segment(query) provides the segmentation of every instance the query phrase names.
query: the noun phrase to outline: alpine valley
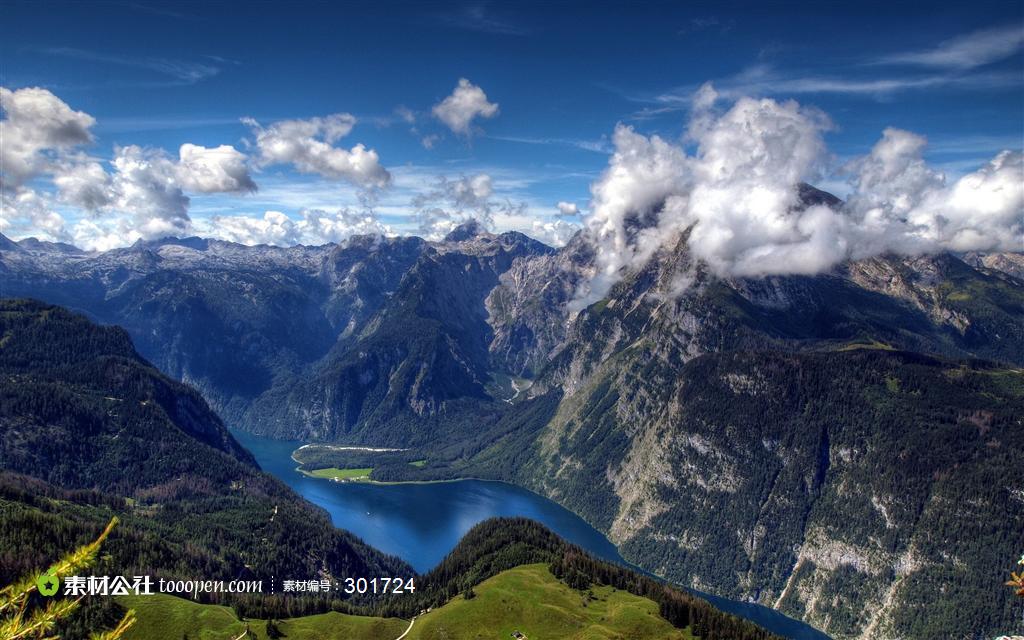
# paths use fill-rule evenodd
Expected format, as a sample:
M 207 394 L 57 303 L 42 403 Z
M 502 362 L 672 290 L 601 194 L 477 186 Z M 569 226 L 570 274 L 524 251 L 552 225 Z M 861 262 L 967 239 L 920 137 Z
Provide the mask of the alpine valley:
M 61 244 L 0 238 L 0 292 L 6 298 L 32 298 L 67 308 L 118 330 L 89 328 L 115 351 L 73 368 L 79 411 L 95 418 L 98 435 L 122 428 L 103 424 L 106 396 L 143 395 L 140 413 L 155 411 L 201 442 L 202 455 L 222 460 L 217 472 L 239 487 L 238 497 L 209 504 L 195 481 L 182 488 L 160 475 L 138 475 L 132 486 L 101 474 L 102 453 L 78 452 L 85 465 L 76 471 L 54 467 L 39 480 L 130 495 L 158 492 L 222 513 L 238 501 L 294 504 L 288 517 L 323 518 L 259 472 L 219 421 L 264 437 L 396 449 L 386 454 L 313 446 L 296 453 L 305 470 L 371 468 L 371 480 L 398 481 L 473 477 L 509 481 L 556 500 L 604 532 L 629 561 L 678 585 L 770 606 L 839 638 L 940 638 L 963 628 L 981 636 L 1023 630 L 1012 590 L 1002 587 L 1024 532 L 1024 485 L 1017 468 L 1024 449 L 1024 255 L 1011 253 L 886 256 L 846 263 L 816 276 L 720 278 L 687 250 L 686 231 L 616 283 L 601 300 L 581 306 L 576 292 L 597 271 L 596 250 L 584 232 L 557 250 L 515 232 L 493 234 L 470 221 L 436 243 L 413 237 L 356 236 L 342 244 L 283 248 L 191 238 L 143 242 L 97 254 Z M 6 417 L 3 468 L 39 477 L 31 454 L 67 442 L 59 425 L 20 440 L 21 421 Z M 4 304 L 3 362 L 12 361 L 10 336 L 56 314 L 63 336 L 85 320 L 24 301 Z M 340 535 L 317 540 L 306 557 L 328 568 L 342 547 L 345 559 L 400 571 L 401 564 Z M 804 202 L 830 201 L 831 195 L 803 186 Z M 20 363 L 5 376 L 26 376 Z

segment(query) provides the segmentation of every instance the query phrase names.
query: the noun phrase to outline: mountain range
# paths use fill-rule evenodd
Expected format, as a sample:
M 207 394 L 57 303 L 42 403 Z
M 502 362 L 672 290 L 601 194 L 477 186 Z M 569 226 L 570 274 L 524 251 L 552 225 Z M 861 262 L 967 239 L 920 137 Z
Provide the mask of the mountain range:
M 441 241 L 359 236 L 337 246 L 251 247 L 200 238 L 167 239 L 99 253 L 33 240 L 0 240 L 0 295 L 41 299 L 124 328 L 141 355 L 161 371 L 195 387 L 228 424 L 260 435 L 308 441 L 401 447 L 425 465 L 376 464 L 372 477 L 383 480 L 482 477 L 512 481 L 557 500 L 605 532 L 630 561 L 680 584 L 777 608 L 840 638 L 944 638 L 954 629 L 986 636 L 1011 631 L 1020 624 L 1012 592 L 1001 585 L 1024 531 L 1024 484 L 1008 471 L 1024 452 L 1024 260 L 1020 254 L 886 256 L 851 262 L 815 276 L 721 277 L 690 255 L 685 231 L 591 304 L 581 300 L 581 286 L 595 275 L 597 250 L 583 232 L 557 250 L 517 233 L 493 234 L 469 222 Z M 355 454 L 336 453 L 303 463 L 345 467 Z M 832 197 L 806 186 L 807 201 Z
M 157 580 L 234 579 L 261 580 L 260 593 L 194 595 L 203 601 L 230 604 L 233 609 L 162 594 L 117 598 L 86 596 L 82 609 L 56 627 L 56 635 L 73 639 L 97 636 L 89 632 L 118 622 L 124 605 L 138 609 L 141 623 L 129 631 L 128 638 L 263 636 L 251 627 L 258 618 L 267 637 L 283 637 L 280 625 L 298 638 L 349 637 L 390 639 L 413 626 L 398 618 L 422 620 L 413 637 L 435 637 L 490 626 L 492 588 L 504 602 L 511 596 L 516 606 L 507 610 L 505 623 L 541 630 L 556 612 L 561 636 L 588 628 L 606 637 L 658 638 L 699 636 L 708 640 L 772 640 L 777 637 L 749 622 L 721 612 L 706 601 L 626 568 L 600 561 L 536 523 L 523 519 L 492 519 L 475 526 L 433 571 L 417 576 L 406 563 L 376 551 L 348 533 L 333 528 L 326 515 L 258 468 L 196 391 L 161 374 L 135 352 L 126 333 L 118 327 L 99 326 L 65 309 L 30 300 L 2 299 L 0 309 L 0 582 L 34 575 L 66 549 L 92 538 L 113 516 L 121 519 L 93 575 L 142 575 Z M 402 578 L 405 588 L 401 595 L 279 594 L 275 589 L 286 575 L 340 584 L 350 579 Z M 542 597 L 558 597 L 558 607 L 537 605 Z M 478 585 L 486 597 L 471 604 Z

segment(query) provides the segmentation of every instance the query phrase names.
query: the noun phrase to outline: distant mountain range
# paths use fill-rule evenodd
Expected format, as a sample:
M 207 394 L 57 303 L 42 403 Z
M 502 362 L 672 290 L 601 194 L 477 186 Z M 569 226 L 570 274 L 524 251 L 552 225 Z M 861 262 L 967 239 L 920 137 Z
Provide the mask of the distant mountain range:
M 1024 484 L 1007 470 L 1024 455 L 1024 285 L 1021 254 L 890 256 L 849 263 L 817 276 L 719 278 L 689 255 L 684 234 L 616 284 L 602 300 L 579 309 L 578 287 L 595 274 L 595 250 L 583 233 L 557 251 L 518 233 L 490 234 L 471 222 L 437 243 L 413 238 L 356 237 L 341 245 L 284 248 L 252 247 L 195 238 L 147 242 L 103 253 L 85 253 L 64 245 L 0 239 L 0 295 L 42 298 L 125 328 L 142 354 L 163 372 L 194 385 L 230 425 L 273 437 L 405 447 L 423 467 L 399 463 L 374 468 L 377 479 L 426 479 L 472 475 L 510 480 L 550 496 L 606 532 L 630 560 L 682 584 L 733 597 L 750 598 L 808 622 L 838 638 L 945 637 L 952 631 L 990 635 L 1020 629 L 1012 592 L 1001 585 L 1024 531 Z M 832 197 L 805 187 L 807 201 Z

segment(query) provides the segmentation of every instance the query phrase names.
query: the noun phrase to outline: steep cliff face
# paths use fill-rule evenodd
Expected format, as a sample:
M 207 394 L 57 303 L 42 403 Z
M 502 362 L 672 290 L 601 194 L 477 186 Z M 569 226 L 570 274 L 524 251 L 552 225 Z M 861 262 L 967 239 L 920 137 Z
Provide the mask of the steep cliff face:
M 558 349 L 565 343 L 572 311 L 569 306 L 581 284 L 594 274 L 594 249 L 581 232 L 559 251 L 537 256 L 528 256 L 517 260 L 500 276 L 498 284 L 488 294 L 485 304 L 493 337 L 489 345 L 492 367 L 516 376 L 532 378 L 544 368 Z
M 982 268 L 1000 272 L 1014 277 L 1020 280 L 1024 280 L 1024 253 L 988 253 L 970 252 L 963 257 L 965 262 L 977 268 Z
M 425 248 L 378 310 L 347 339 L 341 339 L 300 378 L 285 378 L 254 403 L 245 420 L 246 427 L 264 434 L 320 440 L 354 440 L 366 443 L 407 447 L 456 438 L 457 433 L 495 410 L 491 387 L 493 381 L 488 351 L 493 338 L 485 301 L 504 273 L 521 258 L 551 253 L 550 249 L 518 233 L 494 235 L 469 226 L 458 229 L 443 243 Z
M 903 352 L 861 347 L 823 352 L 738 351 L 701 355 L 678 367 L 659 356 L 656 344 L 641 341 L 611 358 L 566 399 L 538 438 L 535 459 L 523 474 L 534 487 L 584 515 L 608 533 L 628 557 L 665 576 L 703 590 L 756 600 L 811 623 L 838 637 L 941 637 L 949 628 L 1000 629 L 1014 620 L 1012 595 L 1002 593 L 993 579 L 1015 554 L 1016 532 L 1024 525 L 1024 486 L 1002 467 L 1024 453 L 1024 374 L 1016 369 L 942 361 Z
M 703 590 L 752 599 L 803 619 L 841 638 L 940 637 L 953 628 L 998 632 L 1016 624 L 1012 596 L 997 587 L 1024 521 L 1024 486 L 1001 467 L 1022 453 L 1024 288 L 1019 280 L 987 269 L 978 271 L 952 256 L 864 261 L 821 276 L 733 280 L 714 278 L 690 260 L 681 241 L 617 284 L 606 298 L 574 316 L 566 310 L 564 336 L 528 393 L 535 397 L 557 390 L 563 400 L 533 443 L 533 457 L 519 476 L 532 487 L 586 516 L 644 567 Z M 934 359 L 918 352 L 961 358 L 983 356 L 1003 363 Z M 551 319 L 524 312 L 519 316 L 542 326 Z M 539 283 L 520 282 L 520 291 L 538 290 Z

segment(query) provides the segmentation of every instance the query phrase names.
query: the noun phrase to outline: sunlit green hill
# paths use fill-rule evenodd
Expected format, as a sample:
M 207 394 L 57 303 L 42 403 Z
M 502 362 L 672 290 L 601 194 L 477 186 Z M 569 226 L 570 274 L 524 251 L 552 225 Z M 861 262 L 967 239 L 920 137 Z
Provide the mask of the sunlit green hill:
M 473 597 L 458 596 L 443 606 L 418 617 L 409 629 L 409 622 L 400 619 L 345 615 L 336 612 L 271 622 L 270 627 L 286 638 L 297 640 L 394 640 L 408 629 L 405 640 L 445 640 L 487 638 L 510 638 L 517 630 L 529 639 L 562 640 L 592 639 L 597 640 L 687 640 L 695 637 L 686 629 L 677 629 L 660 616 L 656 602 L 609 586 L 596 586 L 583 591 L 572 589 L 553 575 L 547 564 L 531 564 L 504 571 L 473 588 Z M 214 605 L 203 605 L 171 595 L 125 597 L 120 600 L 123 605 L 136 610 L 139 621 L 126 637 L 130 640 L 156 640 L 166 638 L 184 638 L 206 640 L 237 637 L 248 630 L 248 637 L 261 640 L 268 637 L 268 621 L 255 619 L 239 620 L 230 608 Z

